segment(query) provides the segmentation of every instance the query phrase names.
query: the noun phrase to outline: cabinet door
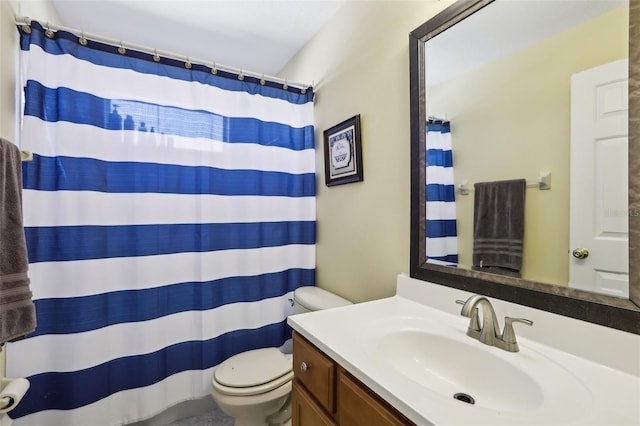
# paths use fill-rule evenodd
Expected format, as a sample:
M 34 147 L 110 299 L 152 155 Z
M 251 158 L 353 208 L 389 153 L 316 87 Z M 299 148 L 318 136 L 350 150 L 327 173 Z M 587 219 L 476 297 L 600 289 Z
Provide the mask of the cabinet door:
M 292 426 L 337 426 L 335 422 L 325 414 L 323 410 L 315 403 L 302 386 L 299 385 L 297 381 L 293 381 L 292 396 L 291 402 L 292 404 Z
M 335 388 L 336 366 L 332 359 L 328 357 L 309 342 L 296 333 L 293 334 L 293 366 L 295 376 L 324 409 L 325 408 L 331 414 L 335 413 Z
M 346 426 L 399 426 L 412 425 L 413 423 L 388 407 L 384 402 L 371 391 L 358 382 L 341 368 L 338 374 L 338 404 L 337 402 L 339 424 Z

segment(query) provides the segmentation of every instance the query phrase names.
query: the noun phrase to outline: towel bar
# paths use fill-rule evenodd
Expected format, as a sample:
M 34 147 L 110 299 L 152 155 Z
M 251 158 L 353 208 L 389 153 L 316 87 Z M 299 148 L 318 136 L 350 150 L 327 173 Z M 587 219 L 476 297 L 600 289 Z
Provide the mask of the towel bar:
M 527 181 L 526 188 L 537 188 L 540 190 L 547 190 L 551 189 L 551 172 L 547 171 L 541 171 L 536 181 Z M 457 185 L 457 193 L 460 195 L 470 195 L 468 194 L 474 190 L 468 186 L 470 185 L 467 180 L 463 180 L 460 184 Z

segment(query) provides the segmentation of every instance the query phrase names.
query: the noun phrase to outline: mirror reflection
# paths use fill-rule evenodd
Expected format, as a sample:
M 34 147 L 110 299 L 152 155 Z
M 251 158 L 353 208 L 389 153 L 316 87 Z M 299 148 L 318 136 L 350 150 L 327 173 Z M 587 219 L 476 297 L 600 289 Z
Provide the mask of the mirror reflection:
M 426 141 L 426 262 L 480 271 L 628 298 L 628 183 L 627 164 L 628 142 L 628 1 L 517 1 L 498 0 L 425 42 L 425 67 L 427 128 Z

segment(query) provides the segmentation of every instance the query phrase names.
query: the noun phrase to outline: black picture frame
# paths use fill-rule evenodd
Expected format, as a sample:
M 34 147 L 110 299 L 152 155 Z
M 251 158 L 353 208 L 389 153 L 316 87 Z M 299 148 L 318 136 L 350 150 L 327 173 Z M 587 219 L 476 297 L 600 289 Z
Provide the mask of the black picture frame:
M 325 182 L 326 186 L 332 186 L 354 182 L 363 181 L 362 149 L 360 121 L 360 115 L 356 115 L 324 131 L 324 150 L 325 172 Z

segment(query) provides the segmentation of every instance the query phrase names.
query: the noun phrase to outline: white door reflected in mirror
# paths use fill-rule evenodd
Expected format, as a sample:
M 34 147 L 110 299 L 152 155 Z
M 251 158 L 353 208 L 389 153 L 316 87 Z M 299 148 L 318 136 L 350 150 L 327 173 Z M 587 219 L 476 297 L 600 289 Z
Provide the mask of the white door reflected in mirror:
M 627 162 L 628 142 L 628 60 L 619 60 L 572 75 L 571 88 L 571 156 L 570 245 L 572 249 L 587 248 L 588 256 L 575 256 L 576 249 L 569 256 L 569 287 L 626 298 L 629 296 L 628 228 L 628 166 Z

